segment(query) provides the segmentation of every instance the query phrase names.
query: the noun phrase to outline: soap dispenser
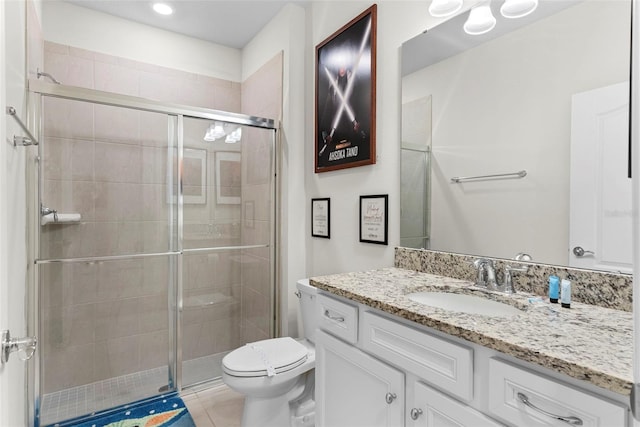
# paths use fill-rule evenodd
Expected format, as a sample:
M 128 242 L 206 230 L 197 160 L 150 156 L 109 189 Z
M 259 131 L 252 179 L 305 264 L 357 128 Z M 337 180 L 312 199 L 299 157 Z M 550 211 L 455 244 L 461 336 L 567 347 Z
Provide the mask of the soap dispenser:
M 549 298 L 551 303 L 558 303 L 560 282 L 559 277 L 552 274 L 549 278 Z

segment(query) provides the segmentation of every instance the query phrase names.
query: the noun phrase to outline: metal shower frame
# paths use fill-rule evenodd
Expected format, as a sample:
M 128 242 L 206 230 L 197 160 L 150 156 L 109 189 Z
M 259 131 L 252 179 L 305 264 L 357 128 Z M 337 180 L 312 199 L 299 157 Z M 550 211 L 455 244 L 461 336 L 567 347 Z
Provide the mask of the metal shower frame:
M 273 291 L 271 305 L 274 314 L 270 319 L 270 332 L 275 337 L 279 332 L 279 288 L 277 284 L 279 264 L 276 260 L 278 243 L 276 224 L 279 210 L 277 161 L 278 139 L 278 124 L 271 119 L 204 108 L 159 102 L 138 97 L 52 83 L 30 79 L 28 85 L 29 118 L 42 142 L 42 97 L 52 97 L 149 112 L 164 114 L 169 118 L 174 117 L 174 130 L 170 119 L 167 126 L 169 131 L 175 130 L 177 155 L 177 222 L 169 218 L 171 226 L 177 223 L 177 233 L 170 231 L 170 252 L 75 258 L 38 259 L 40 216 L 39 204 L 41 184 L 38 164 L 41 157 L 41 144 L 27 169 L 27 186 L 31 191 L 27 209 L 29 229 L 28 308 L 28 333 L 36 337 L 39 333 L 39 281 L 37 265 L 41 264 L 120 260 L 162 256 L 169 257 L 171 277 L 175 277 L 175 288 L 169 293 L 170 321 L 169 337 L 172 347 L 168 361 L 169 385 L 178 392 L 183 390 L 182 377 L 182 339 L 183 281 L 183 259 L 180 255 L 192 253 L 261 248 L 269 247 L 271 275 L 270 286 Z M 271 192 L 274 202 L 271 209 L 270 236 L 268 244 L 187 249 L 182 248 L 184 223 L 183 218 L 184 195 L 182 186 L 184 145 L 183 132 L 185 118 L 213 120 L 274 131 L 271 149 Z M 40 377 L 40 351 L 30 362 L 28 370 L 28 384 L 29 418 L 31 425 L 39 426 L 39 419 L 41 390 Z M 173 187 L 176 183 L 166 183 Z M 177 243 L 172 240 L 177 236 Z

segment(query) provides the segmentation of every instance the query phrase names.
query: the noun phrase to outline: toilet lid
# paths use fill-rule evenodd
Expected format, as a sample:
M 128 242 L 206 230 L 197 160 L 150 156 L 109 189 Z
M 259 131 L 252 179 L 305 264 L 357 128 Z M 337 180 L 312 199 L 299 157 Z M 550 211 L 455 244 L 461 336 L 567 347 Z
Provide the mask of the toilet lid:
M 305 362 L 308 356 L 308 351 L 306 347 L 290 337 L 282 337 L 249 343 L 233 351 L 224 357 L 222 362 L 224 371 L 231 376 L 249 377 L 266 376 L 288 371 L 300 365 Z

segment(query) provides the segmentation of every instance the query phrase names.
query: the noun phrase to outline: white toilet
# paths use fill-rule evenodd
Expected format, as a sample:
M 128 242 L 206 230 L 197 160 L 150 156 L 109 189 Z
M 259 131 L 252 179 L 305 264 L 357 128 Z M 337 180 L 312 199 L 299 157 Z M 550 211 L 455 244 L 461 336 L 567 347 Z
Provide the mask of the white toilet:
M 305 338 L 297 340 L 289 337 L 277 338 L 250 343 L 233 351 L 222 359 L 224 383 L 236 391 L 245 395 L 244 408 L 241 427 L 310 427 L 315 425 L 315 403 L 313 399 L 315 358 L 314 333 L 317 323 L 316 297 L 317 289 L 309 285 L 308 279 L 298 280 L 297 286 Z

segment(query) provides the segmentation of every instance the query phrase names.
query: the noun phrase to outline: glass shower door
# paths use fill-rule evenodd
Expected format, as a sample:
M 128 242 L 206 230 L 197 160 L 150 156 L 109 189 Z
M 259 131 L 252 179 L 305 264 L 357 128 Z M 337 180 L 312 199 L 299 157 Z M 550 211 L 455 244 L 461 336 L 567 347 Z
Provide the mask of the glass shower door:
M 181 322 L 182 352 L 182 385 L 186 386 L 221 377 L 221 359 L 230 351 L 248 342 L 274 337 L 274 315 L 275 317 L 273 244 L 274 238 L 273 214 L 274 200 L 273 156 L 276 132 L 272 129 L 255 128 L 225 122 L 185 117 L 184 124 L 183 193 L 183 265 L 181 283 L 183 306 Z
M 176 116 L 44 96 L 43 101 L 39 197 L 41 207 L 38 264 L 40 312 L 40 424 L 44 425 L 89 414 L 156 395 L 161 388 L 174 388 L 170 365 L 175 344 L 174 305 L 177 261 L 176 144 Z

